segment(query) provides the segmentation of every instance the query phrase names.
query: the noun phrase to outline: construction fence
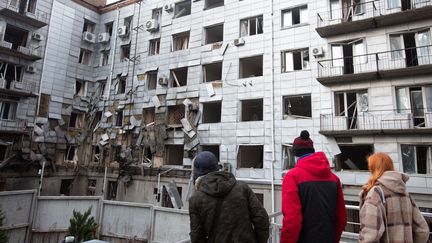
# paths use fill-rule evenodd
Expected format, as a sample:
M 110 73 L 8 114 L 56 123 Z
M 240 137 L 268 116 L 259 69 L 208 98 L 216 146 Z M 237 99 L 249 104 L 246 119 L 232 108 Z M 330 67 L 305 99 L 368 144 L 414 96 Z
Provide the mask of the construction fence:
M 36 190 L 28 190 L 24 191 L 12 191 L 0 192 L 0 207 L 4 213 L 6 218 L 3 228 L 8 232 L 9 242 L 20 243 L 57 243 L 62 242 L 67 233 L 70 219 L 74 210 L 83 213 L 91 206 L 91 214 L 98 224 L 98 234 L 100 239 L 114 243 L 138 243 L 151 242 L 156 243 L 175 242 L 182 239 L 188 238 L 189 228 L 189 216 L 187 211 L 175 209 L 157 207 L 147 204 L 104 200 L 97 196 L 37 196 Z

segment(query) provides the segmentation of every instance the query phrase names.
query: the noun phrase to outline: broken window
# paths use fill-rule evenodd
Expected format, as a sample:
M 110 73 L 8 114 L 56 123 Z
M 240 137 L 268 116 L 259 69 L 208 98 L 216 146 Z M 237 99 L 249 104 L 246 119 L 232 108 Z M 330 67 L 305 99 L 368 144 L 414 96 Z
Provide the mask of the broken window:
M 396 98 L 398 113 L 405 113 L 403 114 L 411 113 L 412 115 L 413 123 L 415 127 L 431 127 L 432 123 L 426 116 L 430 116 L 432 109 L 432 86 L 415 86 L 413 87 L 400 87 L 396 88 Z
M 129 44 L 125 45 L 123 45 L 121 46 L 121 50 L 120 61 L 128 61 L 126 60 L 130 59 L 130 49 L 131 45 Z
M 13 81 L 18 82 L 22 81 L 23 72 L 23 68 L 24 67 L 5 62 L 0 62 L 0 82 L 0 88 L 9 89 L 13 87 L 11 85 Z
M 286 51 L 282 53 L 282 71 L 285 72 L 297 70 L 301 70 L 310 69 L 309 60 L 309 49 L 301 49 L 303 50 Z
M 237 168 L 263 168 L 264 145 L 240 145 L 238 149 L 237 160 Z
M 15 120 L 16 118 L 17 109 L 18 103 L 16 102 L 8 101 L 4 100 L 0 100 L 0 119 L 7 120 Z
M 204 9 L 209 9 L 218 7 L 223 6 L 224 6 L 224 0 L 205 0 Z
M 145 125 L 147 125 L 154 122 L 155 120 L 155 108 L 153 107 L 143 108 L 143 121 Z
M 68 162 L 72 162 L 76 163 L 77 159 L 77 150 L 76 146 L 72 145 L 67 145 L 64 157 L 64 161 Z
M 395 61 L 399 59 L 405 59 L 405 66 L 408 67 L 426 64 L 430 64 L 430 48 L 431 42 L 430 29 L 414 32 L 410 32 L 399 34 L 392 34 L 389 36 L 390 42 L 391 54 L 391 58 Z
M 249 36 L 260 34 L 264 33 L 263 32 L 263 16 L 261 15 L 259 16 L 253 17 L 245 19 L 240 20 L 240 37 Z
M 204 82 L 221 81 L 222 79 L 222 62 L 216 62 L 218 63 L 214 63 L 203 65 L 203 78 Z
M 147 89 L 150 90 L 155 90 L 157 86 L 157 71 L 151 71 L 146 73 L 147 79 Z
M 241 103 L 241 121 L 262 121 L 263 119 L 263 99 L 254 99 L 252 100 L 242 100 Z
M 129 16 L 129 17 L 124 18 L 124 26 L 126 26 L 127 31 L 127 35 L 129 33 L 132 27 L 133 16 Z
M 169 87 L 175 87 L 186 86 L 187 84 L 188 68 L 186 67 L 182 68 L 180 68 L 171 70 L 170 73 L 170 82 Z
M 202 123 L 217 123 L 221 122 L 221 116 L 222 102 L 220 101 L 216 101 L 218 102 L 210 102 L 202 103 L 203 107 L 202 118 Z
M 163 186 L 162 193 L 162 199 L 161 206 L 164 207 L 170 208 L 174 208 L 174 207 L 171 200 L 173 200 L 172 199 L 168 192 L 167 187 L 168 186 Z M 176 187 L 181 199 L 182 192 L 182 188 L 180 187 Z
M 106 196 L 106 200 L 116 200 L 117 191 L 117 187 L 118 183 L 115 181 L 108 181 L 108 188 Z
M 191 0 L 187 0 L 185 1 L 179 2 L 175 4 L 174 14 L 174 18 L 177 18 L 189 15 L 191 14 Z
M 83 32 L 87 32 L 94 33 L 95 29 L 95 23 L 92 22 L 86 19 L 84 21 Z
M 158 55 L 160 50 L 160 38 L 158 38 L 156 39 L 150 40 L 149 43 L 149 56 Z
M 117 88 L 117 94 L 122 94 L 126 92 L 126 79 L 124 78 L 120 78 L 118 79 Z
M 200 151 L 207 151 L 213 153 L 216 157 L 219 162 L 220 160 L 220 145 L 200 145 Z
M 96 192 L 96 188 L 97 182 L 95 179 L 88 179 L 87 196 L 95 196 Z
M 402 158 L 403 172 L 411 174 L 432 174 L 432 145 L 410 145 L 402 144 L 401 147 Z
M 3 161 L 8 158 L 12 148 L 13 143 L 12 142 L 8 142 L 3 140 L 0 140 L 0 162 Z
M 101 51 L 100 67 L 101 66 L 103 66 L 108 65 L 109 59 L 109 57 L 110 51 L 108 50 L 104 51 Z
M 299 24 L 307 23 L 308 21 L 308 10 L 307 5 L 303 5 L 305 6 L 301 6 L 282 11 L 282 27 L 287 27 Z
M 182 120 L 185 116 L 185 108 L 183 104 L 179 105 L 171 106 L 168 106 L 168 125 L 181 125 L 181 118 Z
M 346 127 L 349 129 L 358 129 L 358 115 L 368 111 L 369 110 L 368 99 L 368 95 L 367 91 L 364 90 L 360 91 L 355 91 L 339 92 L 335 93 L 335 113 L 338 118 L 342 116 L 347 117 L 347 122 Z
M 91 58 L 92 52 L 88 50 L 81 48 L 79 58 L 79 63 L 81 64 L 90 66 L 91 64 Z
M 261 55 L 259 56 L 249 57 L 245 58 L 241 58 L 239 62 L 240 62 L 239 78 L 245 78 L 262 76 L 263 74 L 263 56 Z
M 75 85 L 75 95 L 81 96 L 85 96 L 86 94 L 86 89 L 87 83 L 83 80 L 76 80 Z
M 69 124 L 69 128 L 83 128 L 84 118 L 84 114 L 73 112 L 72 112 L 70 116 Z
M 93 148 L 93 160 L 91 161 L 96 162 L 100 162 L 101 160 L 101 155 L 102 155 L 101 151 L 101 147 L 98 145 L 94 145 L 92 146 Z
M 283 99 L 284 111 L 284 115 L 283 113 L 284 119 L 286 119 L 288 115 L 289 116 L 296 118 L 310 118 L 312 117 L 311 96 L 310 94 L 306 94 L 304 95 L 284 96 Z
M 110 23 L 106 23 L 105 26 L 105 32 L 110 34 L 108 35 L 111 36 L 112 36 L 113 26 L 113 22 L 108 22 Z
M 27 11 L 27 12 L 35 14 L 37 4 L 37 0 L 28 0 Z
M 187 32 L 179 33 L 172 36 L 173 40 L 173 51 L 188 49 L 189 39 L 190 33 L 188 30 Z
M 342 154 L 337 155 L 336 160 L 336 171 L 345 170 L 368 170 L 367 158 L 372 154 L 374 150 L 372 145 L 352 144 L 342 145 L 338 144 Z
M 222 24 L 218 24 L 220 25 L 208 26 L 210 27 L 205 27 L 205 44 L 210 44 L 223 41 L 223 35 L 224 31 L 223 29 L 224 25 Z
M 28 31 L 12 25 L 8 24 L 6 24 L 6 29 L 4 35 L 4 41 L 5 41 L 12 44 L 11 49 L 16 50 L 21 46 L 21 47 L 25 47 L 27 44 L 28 35 Z
M 123 110 L 118 110 L 120 111 L 117 111 L 116 117 L 116 121 L 115 126 L 119 127 L 123 126 Z
M 69 196 L 71 192 L 72 186 L 74 180 L 72 179 L 63 179 L 61 180 L 60 191 L 60 195 Z
M 282 170 L 286 170 L 294 168 L 296 164 L 296 161 L 294 153 L 292 144 L 283 144 L 282 147 Z
M 152 19 L 155 20 L 159 23 L 161 22 L 162 10 L 162 8 L 155 8 L 157 9 L 153 9 L 152 12 Z
M 183 145 L 165 145 L 165 161 L 164 165 L 183 165 L 184 147 Z
M 335 43 L 331 44 L 332 59 L 332 63 L 333 67 L 342 67 L 340 75 L 345 74 L 351 74 L 355 72 L 355 70 L 360 68 L 362 63 L 363 64 L 368 61 L 368 57 L 366 53 L 366 47 L 365 43 L 363 39 L 354 39 L 356 40 L 351 40 L 340 43 Z

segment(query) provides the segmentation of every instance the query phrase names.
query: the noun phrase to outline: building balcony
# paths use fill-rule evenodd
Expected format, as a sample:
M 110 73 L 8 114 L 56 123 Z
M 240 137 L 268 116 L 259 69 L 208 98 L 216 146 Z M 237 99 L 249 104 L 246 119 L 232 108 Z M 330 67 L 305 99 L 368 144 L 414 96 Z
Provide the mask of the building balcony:
M 45 12 L 36 9 L 36 5 L 32 10 L 30 5 L 29 7 L 26 0 L 0 0 L 0 15 L 10 18 L 19 22 L 23 22 L 37 28 L 45 27 L 48 23 L 48 14 Z
M 25 133 L 26 129 L 26 120 L 20 119 L 0 119 L 0 132 L 3 134 L 21 134 Z
M 3 79 L 0 78 L 0 94 L 4 94 L 9 95 L 20 97 L 26 97 L 37 96 L 38 92 L 38 85 L 31 83 L 24 82 L 10 81 Z
M 19 46 L 15 46 L 14 44 L 4 41 L 0 41 L 0 53 L 2 53 L 6 55 L 12 56 L 25 59 L 30 61 L 34 61 L 42 59 L 42 55 L 41 48 L 37 47 L 28 48 L 28 47 Z
M 373 135 L 418 134 L 432 134 L 432 110 L 427 110 L 413 109 L 411 110 L 388 110 L 372 111 L 358 112 L 354 111 L 355 115 L 343 116 L 337 116 L 333 114 L 321 114 L 320 119 L 320 133 L 327 136 L 350 136 Z
M 432 1 L 428 0 L 412 1 L 407 7 L 406 4 L 396 0 L 393 7 L 389 7 L 387 1 L 383 0 L 379 0 L 375 1 L 371 1 L 341 8 L 336 8 L 326 12 L 321 12 L 317 14 L 317 26 L 316 30 L 321 37 L 327 37 L 355 32 L 370 29 L 388 26 L 416 21 L 432 17 Z
M 432 45 L 416 47 L 390 51 L 354 56 L 324 60 L 318 62 L 318 76 L 317 80 L 322 84 L 328 86 L 344 83 L 353 82 L 369 81 L 388 78 L 395 78 L 407 76 L 415 76 L 419 75 L 432 74 Z

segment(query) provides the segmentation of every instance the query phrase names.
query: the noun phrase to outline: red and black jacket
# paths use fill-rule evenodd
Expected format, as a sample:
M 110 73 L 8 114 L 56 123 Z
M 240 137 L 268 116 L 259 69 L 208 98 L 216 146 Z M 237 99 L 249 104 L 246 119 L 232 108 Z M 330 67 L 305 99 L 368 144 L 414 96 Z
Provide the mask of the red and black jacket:
M 331 172 L 328 160 L 323 152 L 318 152 L 299 159 L 295 168 L 289 171 L 285 176 L 283 180 L 282 191 L 282 211 L 284 215 L 280 243 L 310 242 L 331 243 L 339 242 L 342 232 L 346 224 L 346 215 L 345 204 L 341 184 L 339 178 Z

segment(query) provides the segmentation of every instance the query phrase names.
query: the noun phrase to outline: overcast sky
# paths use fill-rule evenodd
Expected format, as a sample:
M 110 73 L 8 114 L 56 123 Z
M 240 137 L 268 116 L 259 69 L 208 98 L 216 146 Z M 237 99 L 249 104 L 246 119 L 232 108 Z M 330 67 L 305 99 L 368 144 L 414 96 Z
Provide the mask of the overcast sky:
M 114 2 L 121 1 L 119 0 L 107 0 L 107 4 L 110 4 Z

